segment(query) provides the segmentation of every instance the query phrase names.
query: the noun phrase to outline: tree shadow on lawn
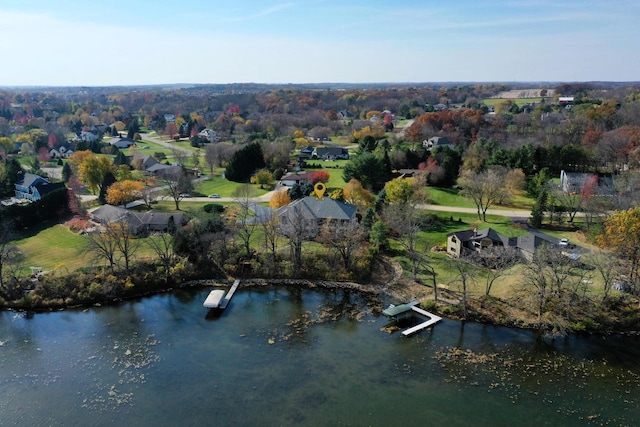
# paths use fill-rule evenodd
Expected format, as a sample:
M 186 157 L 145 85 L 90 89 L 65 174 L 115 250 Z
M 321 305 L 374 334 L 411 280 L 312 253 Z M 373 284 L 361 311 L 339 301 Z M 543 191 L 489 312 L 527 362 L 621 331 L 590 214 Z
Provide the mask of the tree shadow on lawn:
M 30 238 L 35 236 L 41 232 L 56 225 L 64 225 L 65 221 L 63 220 L 60 221 L 56 220 L 48 220 L 24 229 L 20 230 L 16 230 L 15 235 L 15 240 L 21 240 Z

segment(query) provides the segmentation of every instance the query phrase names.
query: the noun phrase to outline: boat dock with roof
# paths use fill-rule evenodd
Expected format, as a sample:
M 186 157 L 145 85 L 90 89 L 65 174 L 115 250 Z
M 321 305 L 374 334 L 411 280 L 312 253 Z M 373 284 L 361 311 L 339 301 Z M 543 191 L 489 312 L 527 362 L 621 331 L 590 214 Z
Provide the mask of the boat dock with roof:
M 426 321 L 402 331 L 403 336 L 408 336 L 433 325 L 443 319 L 442 318 L 418 307 L 419 303 L 420 302 L 415 301 L 405 304 L 391 305 L 386 309 L 381 312 L 386 316 L 396 321 L 408 318 L 416 315 L 416 314 L 427 319 Z
M 204 307 L 209 308 L 217 308 L 222 310 L 226 308 L 237 289 L 241 280 L 236 279 L 230 289 L 225 295 L 225 291 L 220 289 L 216 289 L 211 291 L 203 304 Z

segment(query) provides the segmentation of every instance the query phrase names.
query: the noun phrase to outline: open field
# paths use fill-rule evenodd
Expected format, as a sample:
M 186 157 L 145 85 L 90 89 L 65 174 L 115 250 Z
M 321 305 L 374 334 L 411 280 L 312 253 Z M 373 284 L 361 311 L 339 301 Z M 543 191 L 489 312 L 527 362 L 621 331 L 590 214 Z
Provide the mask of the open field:
M 475 208 L 475 204 L 470 200 L 459 194 L 460 190 L 455 188 L 449 188 L 427 187 L 426 189 L 431 204 L 445 206 L 450 206 L 468 208 Z M 528 198 L 524 192 L 512 198 L 511 202 L 507 205 L 497 205 L 491 206 L 491 209 L 521 209 L 530 210 L 536 202 L 529 197 Z
M 64 224 L 44 224 L 40 227 L 29 231 L 29 234 L 24 235 L 14 242 L 24 255 L 21 271 L 25 274 L 30 273 L 30 266 L 40 267 L 45 271 L 54 271 L 61 274 L 66 274 L 89 265 L 93 265 L 92 255 L 85 250 L 89 239 L 87 235 L 80 235 L 69 230 Z M 145 242 L 148 238 L 138 239 L 140 246 L 136 254 L 136 259 L 147 259 L 156 256 Z
M 192 191 L 192 195 L 198 197 L 207 197 L 212 194 L 220 194 L 221 197 L 233 197 L 234 190 L 245 184 L 230 181 L 221 177 L 221 174 L 225 169 L 216 169 L 212 178 L 210 179 L 194 183 L 194 190 Z M 255 197 L 261 196 L 271 190 L 267 188 L 261 189 L 259 185 L 250 184 L 255 193 Z
M 528 104 L 536 103 L 540 103 L 544 98 L 538 97 L 532 98 L 487 98 L 482 101 L 485 105 L 490 106 L 495 106 L 496 103 L 504 101 L 509 100 L 515 103 L 519 106 L 522 106 Z

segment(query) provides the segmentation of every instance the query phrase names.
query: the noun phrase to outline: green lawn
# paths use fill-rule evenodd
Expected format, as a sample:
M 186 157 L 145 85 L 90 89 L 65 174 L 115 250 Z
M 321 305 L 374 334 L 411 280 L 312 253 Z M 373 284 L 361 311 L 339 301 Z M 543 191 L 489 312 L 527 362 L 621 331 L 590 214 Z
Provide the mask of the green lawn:
M 206 197 L 213 193 L 219 194 L 223 197 L 233 197 L 233 193 L 235 189 L 244 184 L 233 182 L 223 178 L 222 179 L 220 174 L 225 170 L 223 169 L 216 169 L 212 178 L 205 181 L 201 181 L 194 184 L 194 189 L 192 192 L 192 196 L 202 197 Z M 265 194 L 272 189 L 260 189 L 260 185 L 251 185 L 255 192 L 256 197 Z
M 132 155 L 135 153 L 153 156 L 154 153 L 161 152 L 165 154 L 169 158 L 173 157 L 172 150 L 151 141 L 143 140 L 137 143 L 137 145 L 133 148 L 122 150 L 125 155 Z
M 449 206 L 469 208 L 475 208 L 475 204 L 470 200 L 460 195 L 459 194 L 460 189 L 449 188 L 427 187 L 427 191 L 429 198 L 431 204 L 443 206 Z M 490 209 L 507 209 L 511 208 L 528 210 L 532 208 L 536 201 L 527 196 L 525 192 L 512 198 L 511 202 L 507 205 L 495 205 L 490 207 Z
M 448 206 L 470 208 L 476 208 L 472 201 L 460 195 L 459 194 L 460 189 L 431 187 L 427 187 L 427 192 L 431 204 L 443 206 Z
M 15 243 L 26 257 L 24 261 L 25 271 L 29 271 L 28 266 L 35 266 L 41 267 L 45 270 L 69 271 L 73 271 L 80 267 L 90 264 L 90 256 L 85 256 L 85 248 L 87 240 L 87 236 L 82 236 L 72 232 L 63 225 L 57 224 L 55 225 L 46 225 L 34 230 L 28 235 L 23 236 L 18 240 Z
M 86 266 L 93 264 L 92 255 L 86 252 L 88 237 L 72 232 L 65 226 L 61 224 L 45 224 L 38 228 L 31 230 L 14 242 L 25 257 L 22 263 L 22 273 L 30 273 L 30 266 L 42 267 L 43 271 L 55 271 L 61 274 L 65 274 Z M 138 240 L 141 244 L 136 254 L 136 259 L 147 259 L 155 256 L 153 252 L 145 242 L 147 238 L 142 238 Z

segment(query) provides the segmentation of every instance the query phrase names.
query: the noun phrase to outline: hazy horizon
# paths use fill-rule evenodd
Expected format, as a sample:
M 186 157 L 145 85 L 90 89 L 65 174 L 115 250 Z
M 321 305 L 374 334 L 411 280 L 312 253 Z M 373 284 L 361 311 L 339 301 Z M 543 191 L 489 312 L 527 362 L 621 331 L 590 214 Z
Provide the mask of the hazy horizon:
M 640 3 L 629 0 L 594 1 L 506 0 L 483 2 L 461 0 L 439 4 L 410 0 L 394 4 L 378 0 L 343 2 L 333 0 L 291 1 L 247 1 L 232 5 L 219 1 L 194 0 L 181 7 L 174 3 L 143 0 L 128 2 L 123 0 L 97 1 L 88 5 L 80 0 L 61 0 L 55 4 L 45 0 L 0 0 L 1 37 L 5 40 L 5 66 L 0 72 L 0 86 L 132 86 L 168 84 L 326 84 L 346 82 L 357 84 L 448 82 L 632 82 L 638 80 L 640 31 L 634 21 L 640 14 Z

